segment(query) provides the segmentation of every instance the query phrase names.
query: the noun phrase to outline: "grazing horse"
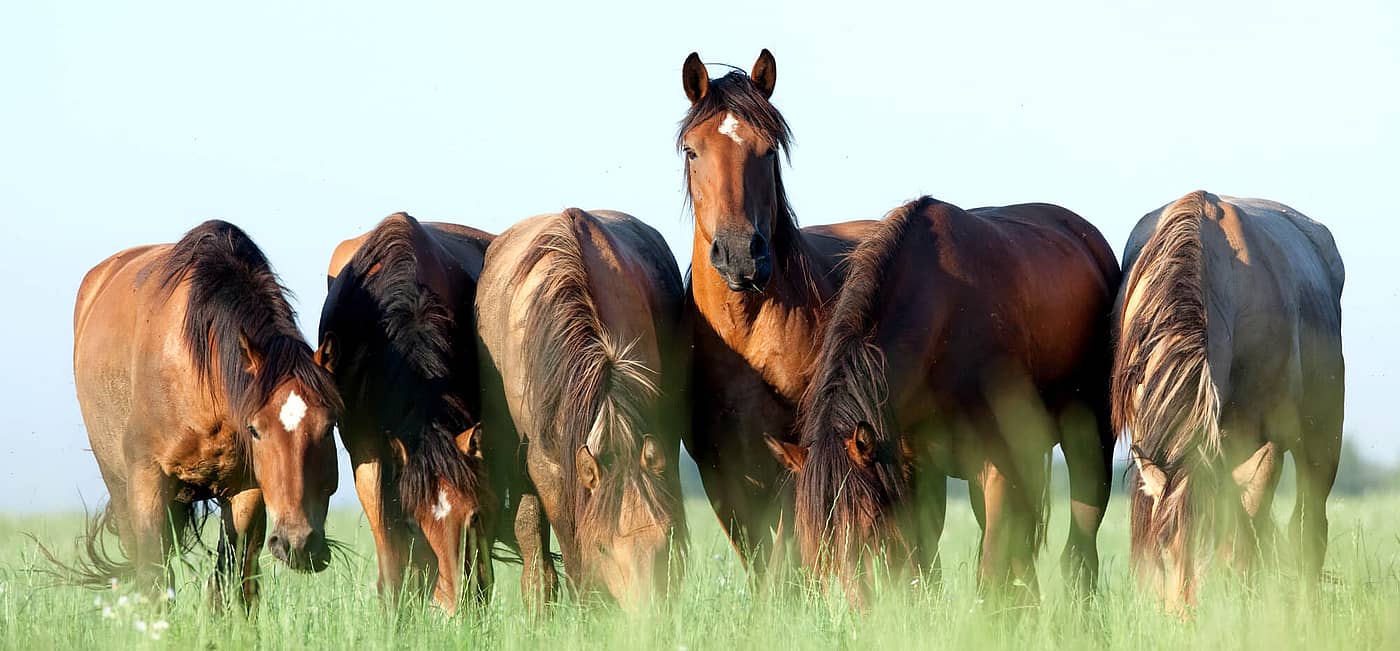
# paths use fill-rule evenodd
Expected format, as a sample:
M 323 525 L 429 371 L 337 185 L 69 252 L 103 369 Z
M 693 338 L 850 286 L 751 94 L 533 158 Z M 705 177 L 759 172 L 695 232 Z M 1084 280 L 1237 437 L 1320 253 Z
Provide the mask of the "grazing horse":
M 176 244 L 140 246 L 118 253 L 91 269 L 80 286 L 74 317 L 74 369 L 76 389 L 91 445 L 111 497 L 102 521 L 116 532 L 130 562 L 114 564 L 89 540 L 91 578 L 100 581 L 134 571 L 144 587 L 161 580 L 163 562 L 194 524 L 189 517 L 197 500 L 217 499 L 223 522 L 219 544 L 216 586 L 223 587 L 237 571 L 243 602 L 251 609 L 257 598 L 258 557 L 269 515 L 272 523 L 267 543 L 273 554 L 298 571 L 325 569 L 330 559 L 324 524 L 328 501 L 338 481 L 332 430 L 341 402 L 330 376 L 314 363 L 313 352 L 296 328 L 293 311 L 264 255 L 242 230 L 222 221 L 208 221 L 190 231 Z
M 1142 584 L 1157 590 L 1170 610 L 1181 612 L 1194 602 L 1200 566 L 1196 557 L 1209 545 L 1244 570 L 1271 544 L 1273 522 L 1270 509 L 1284 451 L 1292 451 L 1299 483 L 1290 534 L 1306 580 L 1319 578 L 1327 545 L 1326 500 L 1335 478 L 1341 447 L 1344 389 L 1340 299 L 1346 274 L 1329 230 L 1287 206 L 1270 201 L 1224 197 L 1197 191 L 1141 218 L 1130 237 L 1123 257 L 1128 277 L 1120 292 L 1116 323 L 1118 338 L 1112 389 L 1114 428 L 1130 440 L 1133 463 L 1130 475 L 1132 564 Z
M 320 321 L 321 363 L 331 370 L 346 405 L 338 427 L 354 468 L 356 489 L 369 522 L 377 549 L 380 593 L 393 600 L 401 593 L 410 560 L 416 560 L 434 589 L 434 600 L 448 612 L 455 612 L 461 591 L 459 579 L 469 577 L 472 596 L 481 603 L 491 595 L 494 498 L 483 474 L 478 427 L 480 408 L 475 320 L 471 308 L 490 235 L 464 226 L 419 222 L 405 213 L 390 215 L 368 233 L 340 244 L 331 262 L 329 290 Z
M 846 282 L 836 299 L 818 356 L 816 375 L 801 405 L 799 445 L 771 441 L 774 453 L 796 472 L 796 531 L 804 563 L 818 575 L 836 574 L 853 603 L 863 603 L 878 559 L 900 573 L 914 563 L 937 574 L 937 547 L 944 523 L 947 475 L 966 478 L 983 537 L 978 568 L 979 585 L 993 595 L 1028 601 L 1036 596 L 1035 554 L 1043 539 L 1048 452 L 1061 442 L 1071 468 L 1072 530 L 1063 556 L 1074 586 L 1092 590 L 1097 569 L 1096 533 L 1107 501 L 1113 439 L 1108 414 L 1109 316 L 1120 273 L 1111 249 L 1096 229 L 1071 211 L 1042 203 L 966 210 L 925 197 L 894 210 L 851 254 Z M 1026 587 L 1007 596 L 1012 585 Z
M 555 597 L 557 581 L 549 551 L 549 527 L 556 531 L 567 577 L 578 594 L 605 589 L 626 609 L 637 610 L 655 593 L 665 593 L 672 554 L 683 551 L 686 532 L 678 470 L 680 434 L 685 419 L 683 391 L 687 380 L 682 281 L 666 242 L 654 229 L 621 212 L 569 210 L 530 218 L 501 233 L 488 252 L 476 302 L 482 347 L 488 462 L 513 500 L 515 540 L 524 562 L 522 590 L 527 601 L 537 608 Z
M 691 106 L 679 129 L 678 146 L 685 154 L 685 183 L 695 218 L 689 293 L 694 348 L 692 426 L 686 448 L 698 465 L 704 487 L 722 526 L 746 563 L 761 573 L 774 552 L 782 552 L 787 543 L 773 546 L 791 517 L 792 494 L 782 483 L 783 469 L 765 447 L 764 436 L 795 442 L 796 406 L 808 384 L 823 322 L 823 308 L 843 280 L 839 261 L 876 222 L 860 221 L 799 229 L 782 182 L 780 153 L 786 155 L 791 138 L 787 123 L 770 101 L 776 79 L 776 63 L 770 52 L 763 50 L 748 76 L 738 70 L 711 80 L 698 55 L 692 53 L 683 66 L 682 81 Z

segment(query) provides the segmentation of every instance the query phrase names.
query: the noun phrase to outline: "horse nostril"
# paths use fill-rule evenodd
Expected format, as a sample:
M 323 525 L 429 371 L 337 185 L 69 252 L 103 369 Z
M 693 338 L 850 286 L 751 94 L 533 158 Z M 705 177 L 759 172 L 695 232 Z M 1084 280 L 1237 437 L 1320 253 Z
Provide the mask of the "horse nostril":
M 756 258 L 762 258 L 767 257 L 767 251 L 768 247 L 766 239 L 762 234 L 755 232 L 751 238 L 749 249 L 750 256 Z
M 287 554 L 288 548 L 287 542 L 285 538 L 278 534 L 272 534 L 268 539 L 267 543 L 270 551 L 273 555 L 279 558 L 285 558 Z
M 723 249 L 717 239 L 712 244 L 710 248 L 710 262 L 716 267 L 722 267 L 727 261 Z

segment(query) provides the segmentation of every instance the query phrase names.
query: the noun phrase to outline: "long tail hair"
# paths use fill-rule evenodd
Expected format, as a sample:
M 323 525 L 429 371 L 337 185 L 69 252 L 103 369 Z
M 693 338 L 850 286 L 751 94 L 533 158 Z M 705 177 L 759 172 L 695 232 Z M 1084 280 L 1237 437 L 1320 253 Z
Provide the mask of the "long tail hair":
M 27 534 L 51 566 L 42 570 L 61 583 L 96 589 L 109 587 L 112 583 L 132 580 L 136 575 L 136 563 L 129 558 L 119 536 L 117 514 L 109 503 L 86 518 L 85 532 L 78 540 L 80 546 L 79 557 L 71 563 L 62 561 L 32 534 Z M 180 525 L 172 531 L 176 542 L 176 549 L 181 556 L 206 547 L 199 535 L 212 510 L 205 502 L 172 502 L 170 523 Z M 114 538 L 117 542 L 116 554 L 112 549 L 109 541 Z
M 1111 391 L 1113 429 L 1129 439 L 1135 476 L 1131 485 L 1141 488 L 1132 497 L 1132 532 L 1134 548 L 1155 546 L 1187 531 L 1187 524 L 1199 516 L 1207 516 L 1213 510 L 1193 503 L 1192 491 L 1206 495 L 1200 485 L 1217 474 L 1207 470 L 1220 458 L 1220 395 L 1211 373 L 1208 354 L 1204 256 L 1201 234 L 1201 221 L 1217 209 L 1208 196 L 1198 191 L 1181 199 L 1163 211 L 1154 234 L 1147 240 L 1127 279 L 1118 325 L 1119 329 Z M 1148 497 L 1141 468 L 1149 465 L 1165 479 L 1157 495 Z

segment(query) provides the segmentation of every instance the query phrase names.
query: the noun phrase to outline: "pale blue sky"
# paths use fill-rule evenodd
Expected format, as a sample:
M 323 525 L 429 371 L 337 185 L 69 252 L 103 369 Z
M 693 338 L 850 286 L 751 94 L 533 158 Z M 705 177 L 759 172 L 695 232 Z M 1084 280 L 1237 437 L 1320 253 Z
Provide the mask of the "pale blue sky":
M 1393 249 L 1400 232 L 1391 204 L 1400 174 L 1400 8 L 1393 0 L 1276 2 L 839 3 L 634 3 L 603 9 L 601 3 L 449 3 L 431 6 L 396 3 L 16 2 L 0 5 L 0 272 L 6 283 L 0 379 L 0 511 L 69 508 L 105 496 L 82 426 L 71 376 L 71 309 L 78 281 L 95 262 L 127 245 L 174 240 L 189 227 L 214 216 L 239 223 L 262 245 L 297 298 L 304 331 L 312 337 L 324 292 L 323 272 L 332 246 L 396 210 L 498 231 L 520 218 L 573 205 L 625 210 L 660 228 L 685 265 L 690 249 L 673 128 L 687 106 L 678 77 L 687 53 L 748 68 L 762 46 L 775 52 L 779 70 L 775 102 L 793 125 L 798 143 L 786 176 L 800 219 L 807 224 L 871 217 L 923 192 L 967 207 L 1035 200 L 1061 203 L 1094 222 L 1119 251 L 1137 217 L 1193 189 L 1281 200 L 1331 226 L 1349 268 L 1344 311 L 1348 380 L 1347 430 L 1377 460 L 1400 457 L 1400 430 L 1391 411 L 1400 395 L 1400 288 Z M 336 500 L 354 503 L 347 472 Z

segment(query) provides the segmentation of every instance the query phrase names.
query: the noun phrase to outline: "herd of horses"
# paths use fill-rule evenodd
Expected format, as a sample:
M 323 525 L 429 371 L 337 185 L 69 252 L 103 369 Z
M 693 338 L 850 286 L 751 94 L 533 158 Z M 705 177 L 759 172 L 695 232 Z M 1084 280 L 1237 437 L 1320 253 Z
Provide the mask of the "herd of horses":
M 607 595 L 634 609 L 665 593 L 683 572 L 687 535 L 679 471 L 681 445 L 697 463 L 706 494 L 725 532 L 755 576 L 781 576 L 795 562 L 861 606 L 881 583 L 937 577 L 949 477 L 965 478 L 982 538 L 976 574 L 982 592 L 1019 603 L 1038 599 L 1036 557 L 1044 541 L 1050 453 L 1060 445 L 1070 476 L 1071 526 L 1060 564 L 1072 591 L 1088 595 L 1098 582 L 1097 534 L 1109 500 L 1114 443 L 1122 437 L 1129 451 L 1132 569 L 1173 610 L 1188 609 L 1211 562 L 1248 572 L 1276 548 L 1270 507 L 1284 451 L 1295 458 L 1299 486 L 1289 540 L 1305 581 L 1318 581 L 1327 542 L 1326 503 L 1339 458 L 1343 405 L 1340 305 L 1344 268 L 1328 229 L 1280 203 L 1193 192 L 1141 218 L 1119 262 L 1098 229 L 1071 211 L 1043 203 L 965 210 L 926 196 L 896 208 L 882 219 L 799 228 L 780 177 L 790 129 L 772 102 L 777 65 L 765 49 L 751 70 L 711 79 L 697 54 L 685 60 L 681 80 L 690 104 L 677 138 L 695 223 L 688 279 L 657 231 L 625 213 L 574 209 L 527 219 L 499 234 L 397 214 L 334 249 L 315 347 L 299 334 L 285 292 L 259 248 L 236 225 L 206 221 L 174 244 L 128 248 L 97 265 L 82 282 L 74 317 L 76 390 L 111 503 L 93 524 L 81 569 L 92 578 L 134 575 L 147 586 L 169 581 L 168 559 L 201 523 L 194 506 L 215 499 L 222 524 L 211 591 L 235 590 L 246 607 L 255 605 L 261 547 L 296 570 L 320 571 L 332 560 L 324 518 L 337 481 L 335 431 L 351 459 L 356 489 L 377 547 L 379 590 L 389 600 L 422 586 L 446 610 L 490 598 L 495 561 L 518 553 L 525 601 L 537 608 L 559 597 L 552 531 L 572 593 Z M 104 528 L 117 534 L 125 559 L 113 560 L 99 542 Z

